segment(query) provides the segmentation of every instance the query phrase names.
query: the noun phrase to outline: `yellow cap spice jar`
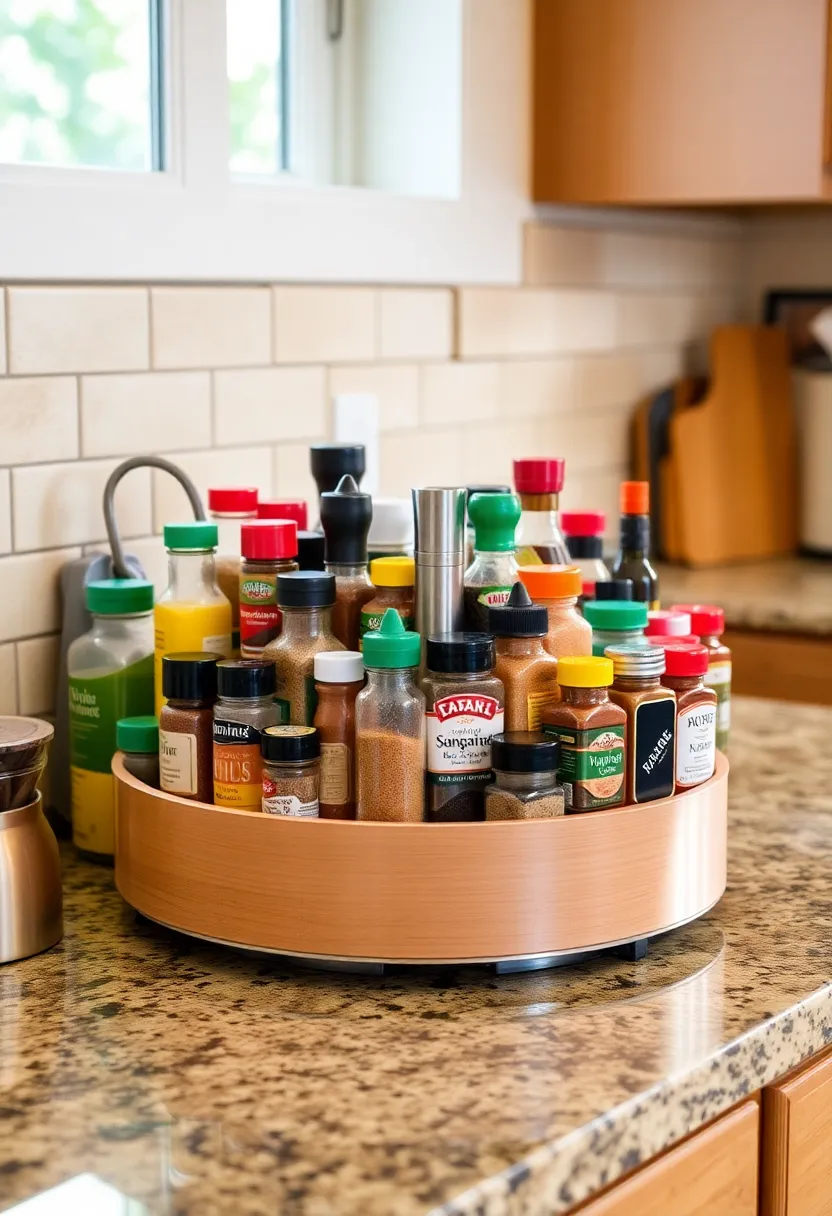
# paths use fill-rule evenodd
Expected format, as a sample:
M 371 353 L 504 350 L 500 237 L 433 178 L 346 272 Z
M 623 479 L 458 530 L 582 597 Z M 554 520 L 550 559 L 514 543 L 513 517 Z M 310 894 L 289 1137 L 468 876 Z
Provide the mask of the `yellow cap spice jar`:
M 372 599 L 364 604 L 361 611 L 359 649 L 363 649 L 363 639 L 366 633 L 379 630 L 386 608 L 393 607 L 399 613 L 407 630 L 414 630 L 415 560 L 411 557 L 403 556 L 378 557 L 370 562 L 370 580 L 377 591 Z
M 610 702 L 608 690 L 613 681 L 613 663 L 609 658 L 589 656 L 564 656 L 559 660 L 558 679 L 561 690 L 561 703 L 544 709 L 542 716 L 543 733 L 556 739 L 560 745 L 559 778 L 564 787 L 567 809 L 579 811 L 595 810 L 622 804 L 625 794 L 625 745 L 627 716 L 625 710 Z

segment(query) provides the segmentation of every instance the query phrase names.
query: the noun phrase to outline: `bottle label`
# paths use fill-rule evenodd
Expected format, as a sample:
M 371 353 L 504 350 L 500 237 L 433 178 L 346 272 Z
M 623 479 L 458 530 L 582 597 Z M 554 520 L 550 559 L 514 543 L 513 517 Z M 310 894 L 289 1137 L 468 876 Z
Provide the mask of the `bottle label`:
M 560 745 L 558 780 L 564 787 L 567 808 L 593 809 L 620 804 L 624 797 L 625 751 L 625 728 L 623 724 L 583 730 L 575 730 L 560 724 L 543 724 L 544 733 L 557 739 Z
M 319 817 L 319 803 L 318 798 L 308 802 L 304 802 L 294 794 L 279 794 L 277 785 L 269 778 L 264 775 L 262 783 L 262 812 L 268 814 L 295 817 L 303 817 L 310 818 Z
M 352 801 L 352 751 L 345 743 L 321 743 L 320 770 L 320 796 L 319 801 L 325 805 L 343 805 Z
M 491 738 L 504 730 L 504 711 L 498 701 L 490 696 L 460 693 L 439 698 L 426 716 L 428 782 L 439 785 L 472 784 L 490 780 L 491 762 Z
M 197 738 L 193 734 L 159 730 L 159 741 L 160 788 L 167 792 L 187 796 L 195 796 L 198 789 L 197 760 Z
M 710 704 L 701 704 L 683 711 L 677 715 L 677 743 L 676 782 L 678 786 L 691 787 L 701 784 L 712 776 L 715 768 L 716 732 L 718 715 L 717 706 Z
M 164 655 L 180 652 L 198 651 L 219 653 L 229 657 L 232 652 L 232 609 L 228 600 L 204 604 L 194 604 L 174 602 L 160 602 L 154 610 L 155 644 L 155 668 L 156 716 L 165 702 L 162 694 L 162 659 Z
M 255 575 L 240 574 L 240 631 L 241 651 L 244 657 L 259 657 L 265 647 L 281 634 L 282 614 L 276 603 L 276 573 L 268 572 Z
M 366 633 L 379 631 L 384 614 L 374 613 L 369 613 L 362 611 L 360 615 L 360 626 L 359 649 L 363 651 L 363 638 Z M 398 609 L 397 609 L 404 625 L 406 630 L 411 631 L 415 630 L 415 618 Z
M 508 601 L 512 588 L 511 586 L 492 586 L 478 589 L 477 598 L 477 602 L 487 608 L 505 605 Z
M 260 810 L 261 794 L 262 764 L 260 746 L 260 731 L 254 726 L 233 720 L 215 719 L 213 725 L 213 783 L 215 804 L 243 810 L 256 811 Z
M 727 745 L 731 718 L 731 692 L 732 664 L 730 660 L 719 660 L 711 665 L 704 677 L 705 686 L 713 689 L 717 696 L 717 710 L 716 745 L 718 749 L 724 751 Z
M 541 713 L 545 707 L 559 703 L 559 689 L 555 689 L 543 690 L 527 694 L 527 703 L 528 731 L 540 731 L 541 723 Z
M 637 706 L 634 717 L 632 749 L 634 769 L 634 801 L 638 803 L 668 797 L 673 793 L 675 778 L 675 729 L 676 709 L 675 698 L 669 698 L 643 702 Z

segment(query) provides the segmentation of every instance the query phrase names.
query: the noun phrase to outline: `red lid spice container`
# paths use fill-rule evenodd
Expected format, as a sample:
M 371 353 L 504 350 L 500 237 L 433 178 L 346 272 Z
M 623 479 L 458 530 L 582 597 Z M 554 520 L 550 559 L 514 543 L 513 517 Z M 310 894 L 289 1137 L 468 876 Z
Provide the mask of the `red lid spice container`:
M 308 527 L 308 511 L 307 504 L 304 500 L 278 499 L 264 502 L 260 501 L 257 505 L 257 520 L 293 520 L 296 524 L 298 531 L 306 531 Z
M 281 634 L 282 614 L 276 602 L 276 581 L 279 574 L 297 570 L 297 524 L 291 520 L 263 520 L 244 524 L 241 529 L 242 560 L 239 579 L 240 631 L 241 654 L 245 658 L 259 658 L 266 646 Z
M 675 692 L 677 701 L 676 738 L 676 792 L 687 790 L 700 784 L 712 777 L 715 767 L 717 710 L 717 693 L 704 685 L 704 679 L 708 670 L 709 654 L 705 646 L 672 644 L 665 647 L 665 673 L 661 683 Z
M 691 621 L 689 613 L 676 610 L 654 610 L 648 612 L 648 623 L 644 631 L 646 637 L 667 638 L 687 637 L 692 634 Z
M 216 579 L 218 586 L 232 605 L 232 653 L 236 655 L 239 651 L 239 627 L 240 615 L 239 592 L 240 551 L 240 529 L 243 522 L 257 518 L 258 492 L 257 487 L 223 487 L 208 489 L 207 496 L 208 508 L 212 521 L 216 522 L 218 531 L 217 554 L 215 561 Z
M 559 495 L 563 488 L 565 475 L 565 461 L 561 458 L 548 459 L 530 459 L 514 460 L 513 467 L 515 488 L 520 498 L 522 513 L 515 535 L 518 565 L 529 565 L 540 562 L 547 564 L 569 564 L 570 558 L 568 546 L 562 531 L 559 515 Z
M 674 604 L 672 610 L 690 613 L 692 634 L 696 635 L 709 652 L 709 666 L 705 678 L 705 684 L 716 692 L 718 705 L 716 739 L 716 745 L 719 750 L 726 751 L 730 729 L 731 699 L 732 658 L 730 649 L 720 640 L 725 628 L 724 611 L 717 606 L 696 604 Z
M 625 756 L 627 715 L 624 709 L 610 701 L 608 691 L 613 682 L 613 663 L 609 658 L 595 656 L 565 657 L 559 659 L 558 678 L 561 690 L 561 703 L 544 709 L 541 720 L 544 733 L 557 739 L 560 746 L 558 778 L 564 789 L 567 810 L 586 811 L 621 805 L 625 795 Z

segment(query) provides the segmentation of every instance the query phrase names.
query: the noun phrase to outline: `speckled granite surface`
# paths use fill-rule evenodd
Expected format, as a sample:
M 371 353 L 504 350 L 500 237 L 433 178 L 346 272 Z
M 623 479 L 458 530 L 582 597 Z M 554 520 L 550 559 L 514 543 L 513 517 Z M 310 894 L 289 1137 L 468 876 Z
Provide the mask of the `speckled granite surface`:
M 633 964 L 607 959 L 547 973 L 500 978 L 477 968 L 367 978 L 319 975 L 193 943 L 141 922 L 121 903 L 106 869 L 68 862 L 67 936 L 61 948 L 0 970 L 0 1209 L 88 1170 L 163 1216 L 289 1216 L 538 1213 L 563 1211 L 832 1041 L 832 710 L 740 700 L 732 749 L 729 891 L 711 916 L 652 945 L 648 959 Z
M 832 636 L 832 561 L 814 561 L 792 558 L 705 570 L 692 570 L 663 564 L 659 566 L 662 605 L 668 607 L 675 602 L 715 603 L 723 606 L 728 627 L 805 634 Z

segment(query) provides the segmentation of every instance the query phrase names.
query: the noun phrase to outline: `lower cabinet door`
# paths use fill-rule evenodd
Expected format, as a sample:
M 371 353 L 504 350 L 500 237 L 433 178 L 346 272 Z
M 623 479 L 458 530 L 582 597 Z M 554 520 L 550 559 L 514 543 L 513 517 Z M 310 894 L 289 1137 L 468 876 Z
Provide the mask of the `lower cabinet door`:
M 757 1216 L 758 1180 L 759 1107 L 755 1101 L 748 1101 L 668 1152 L 580 1209 L 580 1216 Z
M 789 1077 L 763 1090 L 762 1173 L 761 1216 L 832 1216 L 832 1055 L 827 1055 L 803 1066 Z

